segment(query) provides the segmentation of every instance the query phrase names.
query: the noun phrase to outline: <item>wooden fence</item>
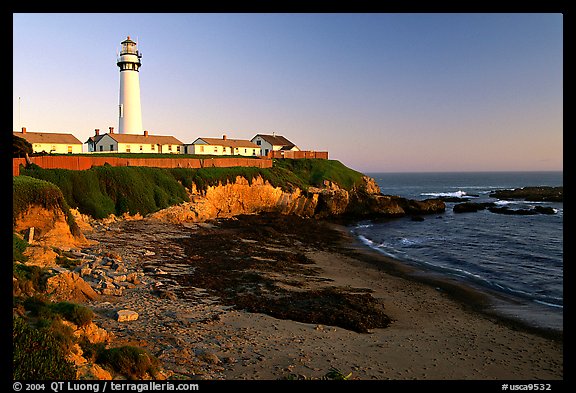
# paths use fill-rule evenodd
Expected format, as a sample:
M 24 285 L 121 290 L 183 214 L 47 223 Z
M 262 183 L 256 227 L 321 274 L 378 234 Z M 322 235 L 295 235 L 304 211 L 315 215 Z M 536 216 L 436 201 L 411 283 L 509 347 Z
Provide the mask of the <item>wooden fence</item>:
M 300 159 L 328 159 L 328 151 L 289 151 L 277 150 L 275 151 L 270 151 L 267 157 L 272 158 Z
M 136 158 L 114 157 L 96 157 L 68 155 L 70 156 L 34 156 L 29 158 L 31 162 L 43 168 L 50 169 L 57 168 L 75 170 L 85 170 L 95 166 L 100 166 L 107 164 L 114 166 L 138 166 L 168 168 L 190 168 L 227 167 L 247 167 L 272 168 L 272 161 L 269 157 L 255 158 L 239 158 L 233 157 L 211 158 Z M 26 158 L 13 158 L 13 176 L 18 176 L 20 165 L 26 165 Z

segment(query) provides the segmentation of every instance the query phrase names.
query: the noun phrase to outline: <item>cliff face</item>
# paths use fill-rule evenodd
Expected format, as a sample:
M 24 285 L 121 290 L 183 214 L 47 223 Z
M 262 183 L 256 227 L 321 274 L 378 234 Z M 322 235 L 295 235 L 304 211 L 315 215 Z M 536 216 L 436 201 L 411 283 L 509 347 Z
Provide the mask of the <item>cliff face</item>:
M 289 192 L 273 186 L 259 176 L 250 183 L 244 178 L 239 176 L 234 182 L 208 187 L 203 194 L 194 187 L 190 191 L 190 201 L 152 214 L 151 218 L 174 223 L 191 222 L 200 222 L 215 218 L 227 218 L 237 215 L 272 211 L 284 214 L 293 214 L 304 217 L 325 218 L 339 216 L 352 216 L 357 217 L 373 215 L 392 217 L 402 216 L 406 214 L 430 214 L 444 211 L 445 205 L 441 200 L 411 201 L 401 197 L 382 195 L 378 186 L 373 179 L 364 176 L 361 183 L 350 192 L 329 181 L 325 181 L 322 188 L 312 187 L 305 191 L 299 189 Z
M 318 200 L 318 195 L 305 196 L 299 188 L 292 192 L 287 192 L 278 187 L 274 187 L 260 177 L 253 179 L 250 185 L 246 178 L 238 176 L 234 182 L 207 187 L 206 192 L 200 192 L 194 185 L 190 191 L 190 202 L 185 202 L 151 214 L 150 218 L 174 223 L 191 222 L 200 222 L 215 218 L 227 218 L 242 214 L 251 214 L 269 211 L 276 211 L 285 214 L 294 214 L 305 217 L 313 216 Z
M 33 233 L 33 239 L 27 238 L 28 241 L 32 240 L 36 245 L 55 247 L 64 249 L 89 244 L 79 228 L 70 226 L 66 219 L 65 213 L 59 208 L 48 209 L 38 205 L 30 205 L 26 210 L 14 218 L 14 222 L 13 231 L 20 233 L 27 233 L 28 237 L 32 227 Z

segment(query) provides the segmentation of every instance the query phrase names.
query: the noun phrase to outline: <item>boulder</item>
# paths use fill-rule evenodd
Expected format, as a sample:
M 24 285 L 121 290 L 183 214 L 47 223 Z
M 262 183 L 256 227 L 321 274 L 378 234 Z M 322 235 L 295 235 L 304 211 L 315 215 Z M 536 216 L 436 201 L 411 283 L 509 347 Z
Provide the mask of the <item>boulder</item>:
M 510 209 L 507 207 L 491 207 L 490 206 L 489 211 L 493 213 L 509 215 L 534 215 L 539 213 L 533 209 Z
M 411 200 L 404 198 L 397 198 L 400 205 L 405 211 L 408 214 L 416 215 L 435 214 L 440 213 L 445 211 L 445 203 L 440 199 L 428 199 L 420 201 L 418 200 Z
M 117 311 L 117 321 L 120 322 L 125 322 L 137 320 L 139 316 L 137 312 L 125 309 Z
M 54 300 L 59 301 L 64 301 L 66 300 L 84 302 L 98 299 L 98 295 L 91 286 L 76 273 L 68 271 L 63 271 L 47 279 L 46 286 L 46 290 L 47 294 L 51 295 Z
M 486 203 L 464 202 L 465 203 L 456 204 L 453 208 L 454 213 L 476 212 L 479 210 L 483 210 L 490 207 L 494 207 L 496 206 L 494 203 L 490 202 Z
M 535 206 L 533 210 L 534 210 L 541 214 L 556 214 L 556 210 L 554 208 L 546 206 Z

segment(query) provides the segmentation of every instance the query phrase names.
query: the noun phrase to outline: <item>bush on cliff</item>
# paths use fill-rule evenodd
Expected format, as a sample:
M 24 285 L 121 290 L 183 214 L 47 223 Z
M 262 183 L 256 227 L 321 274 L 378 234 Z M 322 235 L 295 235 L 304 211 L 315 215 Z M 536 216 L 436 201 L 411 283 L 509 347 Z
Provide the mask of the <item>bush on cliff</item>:
M 341 187 L 349 191 L 361 182 L 363 174 L 345 166 L 340 161 L 334 160 L 312 159 L 274 159 L 274 167 L 282 168 L 291 172 L 300 179 L 305 184 L 308 186 L 322 187 L 324 180 L 332 181 Z
M 49 181 L 60 187 L 65 198 L 72 207 L 78 208 L 80 212 L 87 214 L 95 218 L 104 218 L 111 214 L 120 215 L 124 213 L 134 214 L 139 213 L 144 215 L 187 200 L 187 196 L 184 187 L 167 171 L 160 168 L 138 167 L 114 167 L 106 165 L 81 171 L 58 169 L 25 168 L 21 173 L 33 177 Z
M 160 361 L 146 350 L 138 347 L 130 346 L 124 346 L 120 347 L 100 350 L 97 354 L 96 358 L 97 362 L 107 366 L 116 372 L 126 376 L 133 380 L 142 379 L 148 376 L 154 377 L 160 369 Z
M 242 177 L 248 180 L 250 185 L 256 177 L 262 177 L 263 181 L 268 181 L 272 186 L 281 188 L 287 191 L 293 191 L 294 188 L 306 188 L 305 183 L 292 172 L 283 168 L 276 167 L 270 168 L 244 167 L 215 168 L 190 169 L 186 168 L 174 168 L 170 169 L 170 173 L 187 188 L 191 188 L 193 183 L 199 191 L 206 191 L 207 187 L 212 186 L 216 186 L 220 183 L 224 184 L 235 182 L 238 176 Z
M 13 177 L 13 221 L 21 214 L 25 212 L 31 205 L 38 205 L 48 210 L 61 209 L 66 216 L 66 220 L 73 235 L 78 235 L 80 230 L 72 214 L 71 214 L 69 205 L 58 185 L 48 181 L 28 176 L 23 175 Z M 42 170 L 38 166 L 36 170 Z
M 15 380 L 70 380 L 76 378 L 76 371 L 74 365 L 66 359 L 66 353 L 62 347 L 54 337 L 50 331 L 43 329 L 38 329 L 31 327 L 23 318 L 17 317 L 13 317 L 13 373 L 12 378 Z

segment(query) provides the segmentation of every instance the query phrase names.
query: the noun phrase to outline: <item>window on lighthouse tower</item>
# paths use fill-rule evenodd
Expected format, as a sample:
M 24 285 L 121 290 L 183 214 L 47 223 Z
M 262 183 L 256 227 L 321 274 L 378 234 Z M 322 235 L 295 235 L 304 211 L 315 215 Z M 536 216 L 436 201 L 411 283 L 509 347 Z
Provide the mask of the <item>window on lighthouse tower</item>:
M 123 104 L 120 104 L 119 107 L 119 117 L 122 118 L 123 118 Z

